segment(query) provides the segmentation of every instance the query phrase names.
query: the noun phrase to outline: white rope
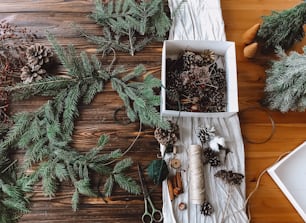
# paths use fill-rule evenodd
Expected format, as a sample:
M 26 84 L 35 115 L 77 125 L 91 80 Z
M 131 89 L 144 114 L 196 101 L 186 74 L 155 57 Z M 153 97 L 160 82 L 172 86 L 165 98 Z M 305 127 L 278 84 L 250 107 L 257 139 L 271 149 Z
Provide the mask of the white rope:
M 204 168 L 202 160 L 202 155 L 203 151 L 200 145 L 190 145 L 188 152 L 189 152 L 189 167 L 190 183 L 189 181 L 190 188 L 189 186 L 190 199 L 192 204 L 197 204 L 201 205 L 204 203 L 205 199 L 205 187 L 203 173 L 204 175 Z

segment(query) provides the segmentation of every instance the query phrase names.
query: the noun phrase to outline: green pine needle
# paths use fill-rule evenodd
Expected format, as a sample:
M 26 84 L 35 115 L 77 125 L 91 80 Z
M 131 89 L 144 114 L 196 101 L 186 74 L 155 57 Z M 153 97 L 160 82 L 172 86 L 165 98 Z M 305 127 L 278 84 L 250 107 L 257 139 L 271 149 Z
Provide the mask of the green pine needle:
M 271 66 L 266 72 L 267 76 L 266 80 L 265 93 L 265 97 L 263 103 L 271 109 L 276 109 L 282 112 L 295 111 L 304 111 L 306 108 L 306 80 L 305 76 L 306 62 L 306 47 L 304 47 L 304 53 L 300 54 L 294 51 L 287 56 L 284 51 L 278 48 L 278 52 L 279 60 L 273 61 L 271 62 Z
M 73 211 L 77 211 L 79 203 L 79 193 L 77 189 L 74 191 L 71 201 L 72 205 L 72 207 Z
M 123 189 L 129 192 L 130 193 L 135 194 L 139 194 L 141 190 L 140 189 L 139 185 L 130 177 L 128 177 L 122 174 L 114 174 L 114 179 L 117 184 Z
M 117 163 L 114 167 L 113 172 L 114 174 L 119 173 L 125 170 L 130 167 L 133 163 L 132 159 L 131 158 L 127 158 L 125 159 L 124 159 L 118 162 Z
M 263 22 L 260 27 L 257 33 L 257 40 L 262 43 L 264 50 L 270 49 L 274 50 L 278 47 L 285 49 L 289 49 L 295 42 L 303 39 L 304 35 L 304 31 L 303 27 L 305 23 L 306 19 L 306 3 L 304 2 L 292 8 L 279 12 L 273 11 L 271 15 L 267 16 L 263 16 Z
M 91 17 L 95 22 L 103 27 L 103 35 L 101 36 L 90 35 L 81 30 L 80 33 L 90 41 L 98 45 L 99 47 L 99 52 L 108 53 L 112 52 L 112 49 L 130 53 L 133 56 L 136 52 L 141 50 L 152 41 L 160 41 L 164 39 L 171 26 L 171 22 L 164 10 L 164 4 L 162 0 L 139 1 L 131 0 L 109 1 L 107 4 L 97 0 L 95 4 L 95 10 L 92 12 Z

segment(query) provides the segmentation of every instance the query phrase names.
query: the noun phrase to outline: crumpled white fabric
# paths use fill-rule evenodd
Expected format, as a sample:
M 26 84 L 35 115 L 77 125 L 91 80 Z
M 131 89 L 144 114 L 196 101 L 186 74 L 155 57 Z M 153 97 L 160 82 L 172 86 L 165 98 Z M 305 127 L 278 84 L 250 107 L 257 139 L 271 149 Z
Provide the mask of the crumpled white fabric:
M 235 186 L 231 188 L 220 179 L 213 176 L 219 169 L 226 169 L 245 174 L 245 163 L 243 139 L 242 138 L 238 114 L 234 114 L 233 116 L 225 118 L 211 118 L 179 117 L 178 122 L 180 133 L 180 139 L 178 143 L 178 153 L 175 157 L 181 160 L 183 170 L 181 174 L 183 179 L 184 193 L 177 196 L 173 202 L 170 199 L 166 180 L 163 183 L 163 209 L 164 223 L 243 223 L 248 221 L 244 206 L 245 198 L 245 181 L 239 186 Z M 188 184 L 188 147 L 192 144 L 201 144 L 196 134 L 196 129 L 207 125 L 214 126 L 217 134 L 224 138 L 226 146 L 232 151 L 228 156 L 225 166 L 213 168 L 206 164 L 204 174 L 207 197 L 214 208 L 214 213 L 210 216 L 205 216 L 200 213 L 200 206 L 191 204 L 189 199 Z M 169 39 L 180 40 L 226 40 L 220 0 L 168 0 L 170 11 L 174 22 L 169 34 Z M 178 205 L 181 201 L 187 204 L 187 209 L 183 211 L 178 210 Z M 172 154 L 166 154 L 164 159 L 169 163 L 173 156 Z M 168 119 L 176 121 L 177 117 L 167 117 Z M 170 175 L 175 173 L 174 169 L 170 168 Z M 231 189 L 231 196 L 228 195 Z
M 168 0 L 168 4 L 171 12 L 171 17 L 173 21 L 172 27 L 169 34 L 169 39 L 172 40 L 224 40 L 226 39 L 224 28 L 224 23 L 222 15 L 222 12 L 219 0 Z

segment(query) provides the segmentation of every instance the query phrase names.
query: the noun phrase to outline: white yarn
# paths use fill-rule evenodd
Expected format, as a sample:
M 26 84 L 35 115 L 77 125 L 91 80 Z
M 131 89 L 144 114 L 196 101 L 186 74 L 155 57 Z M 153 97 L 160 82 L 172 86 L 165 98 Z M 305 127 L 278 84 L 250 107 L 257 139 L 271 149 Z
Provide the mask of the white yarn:
M 202 160 L 202 149 L 200 145 L 190 145 L 189 150 L 189 172 L 190 178 L 189 187 L 190 199 L 192 204 L 203 204 L 205 200 L 205 186 L 203 174 L 204 174 L 204 168 Z

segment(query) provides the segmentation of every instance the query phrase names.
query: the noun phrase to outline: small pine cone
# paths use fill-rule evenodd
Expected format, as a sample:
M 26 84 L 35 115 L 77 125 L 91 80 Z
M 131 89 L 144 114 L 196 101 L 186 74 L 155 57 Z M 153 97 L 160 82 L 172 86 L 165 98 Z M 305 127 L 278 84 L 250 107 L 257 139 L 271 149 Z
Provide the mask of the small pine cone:
M 24 84 L 28 84 L 42 79 L 42 75 L 43 77 L 46 73 L 47 72 L 43 69 L 42 69 L 40 65 L 38 65 L 30 67 L 29 65 L 25 65 L 21 70 L 22 73 L 21 73 L 20 77 Z
M 209 160 L 208 161 L 211 166 L 215 167 L 220 166 L 221 162 L 219 157 L 217 156 L 216 156 L 209 158 Z
M 179 100 L 179 93 L 176 88 L 172 87 L 170 87 L 166 92 L 167 102 L 171 103 L 172 104 L 177 104 Z
M 189 70 L 192 65 L 195 64 L 195 53 L 191 51 L 185 51 L 183 55 L 182 54 L 183 64 L 183 70 Z
M 208 134 L 206 134 L 206 132 L 201 129 L 198 133 L 197 135 L 199 138 L 202 144 L 205 144 L 209 139 L 210 138 Z
M 160 128 L 156 128 L 154 132 L 154 136 L 157 141 L 161 144 L 166 146 L 169 145 L 173 145 L 178 139 L 178 134 L 179 136 L 178 129 L 178 125 L 170 121 L 169 120 L 170 126 L 171 127 L 167 130 L 165 130 Z
M 201 214 L 205 215 L 206 216 L 211 216 L 211 215 L 213 212 L 214 211 L 212 205 L 207 201 L 205 201 L 201 206 Z
M 219 154 L 217 152 L 212 150 L 213 149 L 207 148 L 205 149 L 203 155 L 204 153 L 204 157 L 207 161 L 208 160 L 213 157 L 217 156 Z
M 39 65 L 42 66 L 45 64 L 49 63 L 53 55 L 53 50 L 52 52 L 51 48 L 48 48 L 43 45 L 37 44 L 33 44 L 35 45 L 32 45 L 27 49 L 26 54 L 28 61 L 28 63 L 35 66 L 35 65 Z
M 198 136 L 202 144 L 206 143 L 207 142 L 213 137 L 215 136 L 215 128 L 213 127 L 209 127 L 209 126 L 207 127 L 201 127 L 198 132 L 197 136 Z
M 204 60 L 202 56 L 198 54 L 196 55 L 195 56 L 194 61 L 196 65 L 201 66 L 205 65 L 204 64 Z
M 211 50 L 207 49 L 208 50 L 205 50 L 200 54 L 202 57 L 205 64 L 210 64 L 214 62 L 216 58 L 215 52 Z

